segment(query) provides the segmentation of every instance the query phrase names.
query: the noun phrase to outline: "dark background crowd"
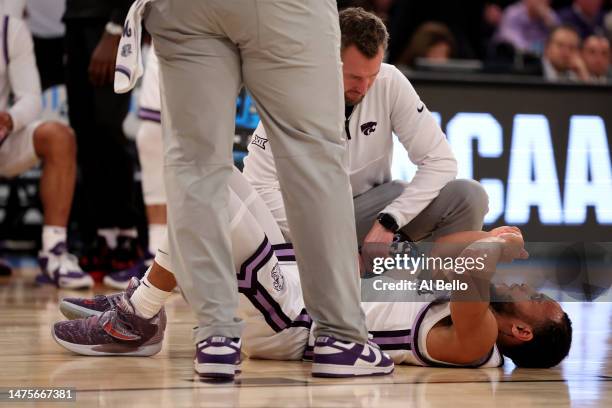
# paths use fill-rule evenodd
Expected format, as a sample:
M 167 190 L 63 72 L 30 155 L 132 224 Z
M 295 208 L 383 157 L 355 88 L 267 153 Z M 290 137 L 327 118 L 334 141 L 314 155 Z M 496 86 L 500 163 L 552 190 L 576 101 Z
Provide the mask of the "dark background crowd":
M 463 1 L 441 0 L 416 1 L 408 0 L 366 0 L 342 1 L 337 3 L 342 7 L 358 5 L 376 13 L 386 21 L 390 34 L 390 42 L 387 62 L 417 70 L 458 70 L 491 73 L 538 75 L 552 81 L 572 81 L 594 83 L 610 83 L 610 39 L 612 35 L 612 0 L 477 0 Z

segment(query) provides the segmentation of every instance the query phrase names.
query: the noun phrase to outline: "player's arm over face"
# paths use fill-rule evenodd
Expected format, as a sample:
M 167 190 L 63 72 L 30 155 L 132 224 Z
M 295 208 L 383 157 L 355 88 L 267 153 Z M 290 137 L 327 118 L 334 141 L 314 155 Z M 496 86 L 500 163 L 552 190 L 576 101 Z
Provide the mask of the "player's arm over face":
M 476 241 L 462 250 L 459 256 L 465 258 L 480 259 L 485 268 L 476 267 L 472 270 L 459 274 L 453 274 L 451 278 L 467 284 L 468 290 L 452 292 L 450 305 L 451 315 L 451 322 L 442 321 L 429 332 L 427 339 L 427 349 L 433 359 L 455 364 L 469 364 L 479 360 L 489 353 L 497 340 L 498 328 L 496 319 L 490 308 L 490 282 L 498 262 L 526 257 L 526 253 L 523 247 L 524 243 L 520 233 L 505 233 L 497 237 L 493 236 Z

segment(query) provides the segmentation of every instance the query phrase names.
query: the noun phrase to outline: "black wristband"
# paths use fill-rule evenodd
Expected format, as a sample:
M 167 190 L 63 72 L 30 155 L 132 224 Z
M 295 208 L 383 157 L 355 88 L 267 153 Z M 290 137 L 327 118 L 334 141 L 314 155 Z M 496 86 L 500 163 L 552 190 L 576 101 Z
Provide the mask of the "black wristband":
M 380 213 L 377 218 L 378 222 L 386 229 L 391 232 L 396 233 L 399 228 L 399 227 L 396 221 L 393 216 L 387 213 Z

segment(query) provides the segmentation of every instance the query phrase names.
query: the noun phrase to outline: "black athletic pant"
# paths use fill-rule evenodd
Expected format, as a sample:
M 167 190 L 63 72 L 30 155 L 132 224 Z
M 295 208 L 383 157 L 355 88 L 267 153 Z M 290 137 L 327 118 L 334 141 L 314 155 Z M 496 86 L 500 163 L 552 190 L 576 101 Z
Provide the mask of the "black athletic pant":
M 38 69 L 40 76 L 42 89 L 45 90 L 52 86 L 65 83 L 65 73 L 64 60 L 65 50 L 63 37 L 53 38 L 43 38 L 34 36 L 33 38 L 35 55 Z
M 78 220 L 81 236 L 86 239 L 92 238 L 96 229 L 113 227 L 130 228 L 136 224 L 136 213 L 134 203 L 134 165 L 132 157 L 128 154 L 126 137 L 123 131 L 122 126 L 128 112 L 131 94 L 114 94 L 112 83 L 101 87 L 94 87 L 89 80 L 88 69 L 91 57 L 103 33 L 107 19 L 68 19 L 66 23 L 66 33 L 65 37 L 67 61 L 66 81 L 70 124 L 76 132 L 78 151 L 78 162 L 81 173 L 81 182 L 79 198 Z

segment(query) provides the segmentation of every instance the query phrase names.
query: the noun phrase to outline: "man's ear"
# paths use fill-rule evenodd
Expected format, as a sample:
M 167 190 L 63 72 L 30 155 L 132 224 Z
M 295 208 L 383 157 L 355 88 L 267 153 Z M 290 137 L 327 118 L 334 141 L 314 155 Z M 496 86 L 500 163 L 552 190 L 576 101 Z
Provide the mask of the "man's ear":
M 511 332 L 515 338 L 524 342 L 529 341 L 533 339 L 533 330 L 530 325 L 522 321 L 518 321 L 514 323 L 513 322 Z

